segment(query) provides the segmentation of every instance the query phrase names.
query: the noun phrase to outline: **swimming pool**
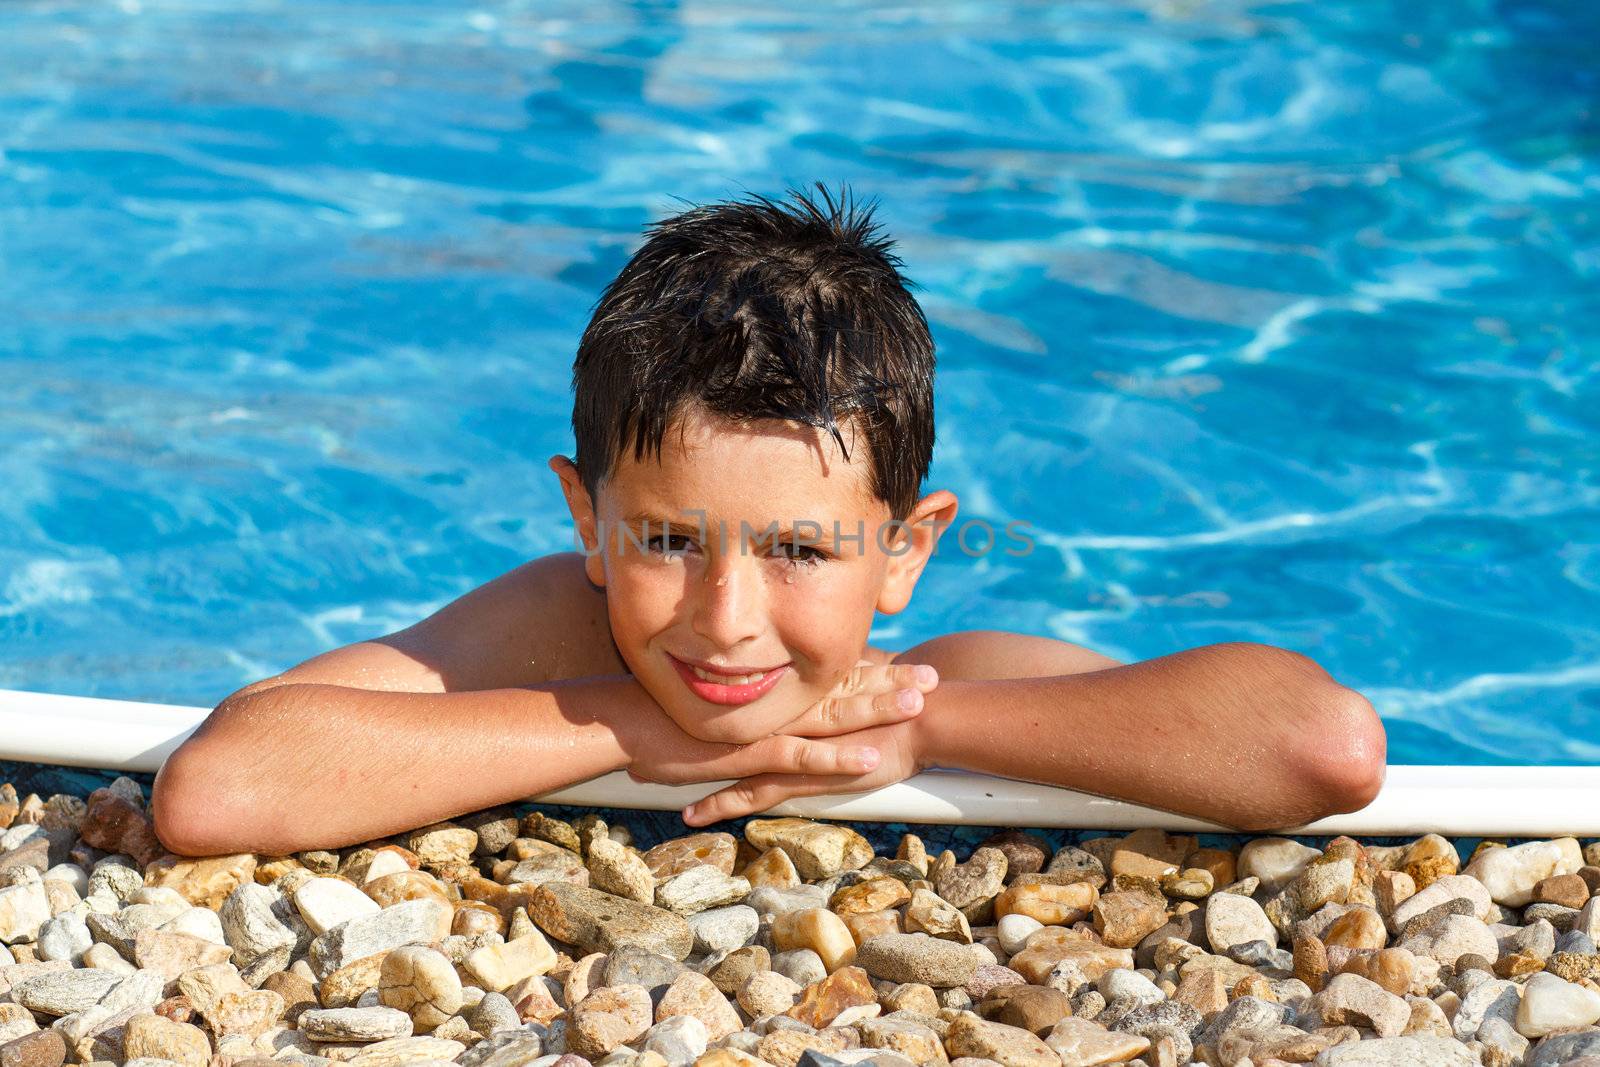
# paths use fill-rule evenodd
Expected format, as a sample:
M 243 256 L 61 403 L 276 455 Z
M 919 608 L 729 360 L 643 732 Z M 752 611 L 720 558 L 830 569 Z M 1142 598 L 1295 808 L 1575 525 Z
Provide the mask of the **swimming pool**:
M 677 205 L 823 178 L 879 197 L 940 342 L 939 439 L 931 485 L 954 489 L 968 518 L 1027 522 L 1038 547 L 1023 559 L 941 551 L 910 609 L 875 632 L 895 649 L 949 629 L 992 626 L 1051 634 L 1130 659 L 1236 638 L 1302 650 L 1373 699 L 1390 724 L 1392 762 L 1586 762 L 1600 759 L 1600 493 L 1597 489 L 1600 226 L 1599 9 L 1583 4 L 952 4 L 759 15 L 729 4 L 220 5 L 125 0 L 121 5 L 9 4 L 0 51 L 0 687 L 204 705 L 332 645 L 393 631 L 527 557 L 571 546 L 548 455 L 569 449 L 567 371 L 587 311 L 646 223 Z

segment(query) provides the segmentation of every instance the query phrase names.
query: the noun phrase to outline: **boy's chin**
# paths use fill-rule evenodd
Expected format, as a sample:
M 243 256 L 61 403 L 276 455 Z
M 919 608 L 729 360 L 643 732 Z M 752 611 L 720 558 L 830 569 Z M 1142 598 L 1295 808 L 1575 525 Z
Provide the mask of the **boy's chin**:
M 698 714 L 689 717 L 679 712 L 669 712 L 669 716 L 686 733 L 703 742 L 742 745 L 759 741 L 777 732 L 800 716 L 805 709 L 791 710 L 763 709 L 759 712 L 747 707 L 730 707 L 724 711 L 710 715 Z

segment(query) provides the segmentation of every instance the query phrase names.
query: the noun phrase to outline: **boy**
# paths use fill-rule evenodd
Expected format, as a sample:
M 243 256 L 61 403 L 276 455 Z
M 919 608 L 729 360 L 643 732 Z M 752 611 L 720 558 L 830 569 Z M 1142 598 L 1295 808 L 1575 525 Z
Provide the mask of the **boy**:
M 1384 778 L 1385 732 L 1369 704 L 1298 653 L 1250 643 L 1208 646 L 1129 665 L 1057 640 L 993 631 L 951 633 L 895 655 L 867 644 L 874 614 L 902 611 L 958 504 L 950 491 L 920 492 L 933 448 L 933 347 L 926 323 L 870 210 L 837 201 L 819 186 L 820 194 L 705 205 L 661 222 L 601 297 L 574 365 L 576 456 L 552 458 L 583 549 L 531 560 L 398 633 L 333 650 L 230 695 L 160 770 L 151 800 L 158 834 L 174 853 L 281 853 L 351 844 L 542 793 L 624 767 L 637 779 L 677 783 L 737 780 L 684 811 L 690 826 L 761 811 L 791 796 L 873 789 L 939 765 L 1065 786 L 1181 812 L 1248 831 L 1290 827 L 1368 804 Z

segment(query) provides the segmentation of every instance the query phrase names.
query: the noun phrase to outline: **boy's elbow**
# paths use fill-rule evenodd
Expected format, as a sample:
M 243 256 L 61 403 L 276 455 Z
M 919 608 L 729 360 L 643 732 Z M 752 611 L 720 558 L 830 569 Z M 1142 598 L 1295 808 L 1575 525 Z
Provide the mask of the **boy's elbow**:
M 1329 681 L 1317 697 L 1313 709 L 1315 727 L 1305 732 L 1307 744 L 1300 762 L 1307 781 L 1315 784 L 1321 815 L 1358 812 L 1376 799 L 1384 783 L 1386 771 L 1386 732 L 1378 715 L 1362 694 Z
M 208 775 L 204 766 L 196 766 L 197 756 L 193 749 L 183 747 L 169 756 L 158 771 L 151 793 L 150 814 L 154 831 L 159 841 L 169 852 L 182 856 L 202 856 L 221 855 L 233 851 L 226 837 L 229 820 L 224 791 L 214 774 Z

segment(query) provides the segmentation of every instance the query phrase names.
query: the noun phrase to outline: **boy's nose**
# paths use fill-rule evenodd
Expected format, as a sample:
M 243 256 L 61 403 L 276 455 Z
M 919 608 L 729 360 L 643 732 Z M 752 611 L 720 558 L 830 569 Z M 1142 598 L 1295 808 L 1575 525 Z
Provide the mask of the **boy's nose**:
M 719 648 L 732 648 L 746 640 L 760 635 L 762 628 L 762 599 L 761 578 L 754 558 L 735 552 L 712 558 L 702 572 L 701 587 L 697 592 L 693 625 L 694 631 Z

